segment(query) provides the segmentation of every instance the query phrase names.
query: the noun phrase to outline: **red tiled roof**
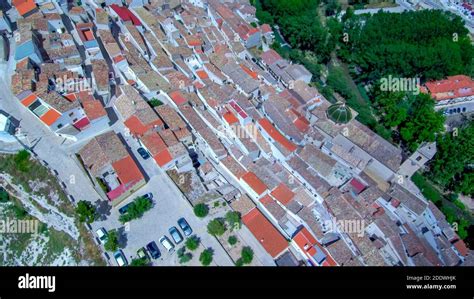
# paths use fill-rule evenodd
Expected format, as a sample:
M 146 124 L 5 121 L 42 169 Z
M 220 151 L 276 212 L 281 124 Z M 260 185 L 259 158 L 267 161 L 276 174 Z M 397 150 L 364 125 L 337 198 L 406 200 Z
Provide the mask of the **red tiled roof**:
M 17 10 L 20 15 L 23 16 L 28 13 L 36 9 L 36 4 L 34 0 L 13 0 L 12 3 L 12 4 Z
M 150 153 L 153 156 L 161 152 L 167 148 L 166 144 L 165 143 L 158 133 L 157 133 L 153 131 L 144 135 L 140 138 L 141 141 Z
M 474 95 L 474 81 L 470 77 L 463 75 L 458 75 L 454 76 L 450 76 L 443 80 L 428 82 L 425 84 L 426 88 L 420 89 L 425 93 L 429 91 L 433 97 L 435 99 L 439 101 L 442 100 L 470 96 Z
M 118 63 L 126 58 L 122 55 L 116 55 L 118 56 L 113 57 L 113 61 L 114 63 Z
M 242 221 L 249 229 L 256 238 L 268 253 L 274 258 L 281 254 L 284 250 L 288 248 L 288 242 L 276 228 L 266 218 L 257 208 L 253 208 L 253 209 L 242 217 Z
M 119 6 L 115 4 L 113 4 L 110 6 L 124 22 L 131 21 L 133 25 L 138 26 L 138 25 L 142 25 L 141 21 L 131 12 L 128 8 Z
M 239 121 L 235 115 L 232 112 L 228 111 L 227 112 L 223 114 L 223 117 L 226 122 L 230 125 L 232 125 L 239 122 Z
M 265 64 L 270 65 L 282 59 L 282 58 L 275 50 L 271 49 L 269 49 L 261 54 L 261 58 Z
M 268 188 L 253 172 L 246 172 L 242 177 L 243 180 L 259 195 L 263 194 Z
M 298 246 L 304 252 L 310 257 L 312 257 L 319 251 L 323 253 L 326 257 L 322 265 L 325 266 L 333 266 L 337 265 L 335 261 L 330 257 L 327 251 L 323 248 L 321 246 L 317 241 L 313 234 L 308 231 L 304 226 L 293 238 L 293 240 Z
M 258 73 L 253 71 L 249 68 L 242 64 L 240 65 L 243 70 L 250 76 L 254 79 L 257 79 L 258 77 Z
M 130 155 L 124 158 L 113 163 L 112 165 L 121 183 L 125 185 L 135 184 L 141 180 L 144 179 L 143 175 L 134 161 Z
M 173 160 L 173 159 L 168 149 L 166 149 L 154 156 L 154 158 L 158 165 L 161 167 L 165 166 L 167 164 Z
M 149 130 L 149 127 L 144 125 L 136 116 L 131 116 L 131 117 L 127 119 L 124 123 L 127 128 L 129 129 L 131 134 L 136 136 L 140 136 L 142 135 Z
M 459 239 L 453 243 L 454 246 L 461 255 L 465 257 L 468 254 L 469 250 L 463 240 Z
M 268 25 L 270 24 L 263 24 L 261 27 L 262 32 L 265 34 L 271 32 L 272 32 L 272 30 L 270 26 Z
M 266 131 L 268 135 L 285 148 L 289 151 L 292 152 L 296 150 L 297 149 L 296 145 L 295 145 L 288 140 L 273 126 L 267 118 L 261 118 L 258 122 L 262 128 Z
M 187 102 L 186 98 L 184 97 L 180 91 L 174 91 L 169 94 L 170 98 L 174 101 L 177 106 L 181 105 Z
M 47 125 L 50 126 L 56 122 L 61 116 L 61 114 L 54 109 L 50 109 L 44 114 L 39 118 Z
M 285 183 L 280 183 L 271 193 L 272 196 L 277 200 L 284 205 L 286 205 L 292 200 L 295 195 L 295 193 L 290 190 Z
M 206 79 L 210 78 L 209 77 L 207 73 L 208 72 L 206 72 L 203 70 L 197 70 L 196 72 L 199 78 L 203 80 Z
M 81 100 L 83 107 L 84 110 L 88 118 L 92 121 L 107 115 L 106 111 L 100 102 L 100 101 L 92 99 L 87 99 L 85 100 Z

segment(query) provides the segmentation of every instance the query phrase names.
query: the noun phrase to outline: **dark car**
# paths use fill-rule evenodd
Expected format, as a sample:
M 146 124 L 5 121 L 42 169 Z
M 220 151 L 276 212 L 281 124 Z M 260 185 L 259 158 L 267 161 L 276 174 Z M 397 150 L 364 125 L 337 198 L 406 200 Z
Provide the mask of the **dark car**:
M 185 236 L 187 236 L 191 235 L 193 231 L 187 222 L 184 218 L 180 218 L 178 221 L 178 224 L 184 233 Z
M 151 201 L 153 199 L 153 195 L 150 191 L 150 193 L 147 193 L 142 196 L 142 197 Z
M 146 160 L 146 159 L 150 158 L 150 157 L 149 153 L 143 148 L 141 147 L 137 149 L 137 151 L 140 155 L 142 158 Z
M 173 239 L 176 244 L 178 244 L 183 241 L 183 237 L 182 236 L 176 227 L 175 228 L 174 226 L 169 229 L 169 232 Z
M 131 203 L 129 203 L 125 205 L 118 210 L 121 215 L 126 214 Z
M 155 259 L 159 258 L 161 255 L 161 253 L 155 241 L 152 241 L 146 245 L 147 250 L 149 251 L 152 258 Z

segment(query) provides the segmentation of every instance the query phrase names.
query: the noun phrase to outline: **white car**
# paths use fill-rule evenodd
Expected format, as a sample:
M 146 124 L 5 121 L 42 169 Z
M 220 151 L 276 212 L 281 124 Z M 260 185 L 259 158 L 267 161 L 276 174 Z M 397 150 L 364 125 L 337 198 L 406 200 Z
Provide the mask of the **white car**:
M 108 235 L 107 232 L 104 228 L 101 228 L 96 231 L 96 234 L 101 244 L 104 244 L 106 242 L 107 236 Z
M 174 246 L 169 239 L 165 236 L 164 236 L 160 238 L 159 241 L 168 251 L 169 252 L 171 252 L 174 248 Z
M 124 255 L 121 250 L 117 250 L 114 254 L 114 257 L 119 267 L 120 266 L 127 266 L 128 264 L 128 263 Z

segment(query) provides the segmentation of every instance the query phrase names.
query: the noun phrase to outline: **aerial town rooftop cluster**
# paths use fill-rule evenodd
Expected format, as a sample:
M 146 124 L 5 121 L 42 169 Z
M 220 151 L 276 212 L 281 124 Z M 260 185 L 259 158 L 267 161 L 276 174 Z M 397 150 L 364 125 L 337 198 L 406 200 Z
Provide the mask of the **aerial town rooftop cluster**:
M 269 47 L 274 39 L 272 28 L 266 24 L 258 25 L 254 7 L 246 0 L 221 1 L 217 0 L 83 0 L 81 5 L 64 0 L 11 0 L 12 7 L 0 19 L 0 28 L 7 26 L 14 31 L 16 68 L 11 87 L 20 102 L 56 134 L 73 141 L 94 136 L 76 152 L 91 180 L 106 186 L 106 197 L 114 207 L 145 184 L 146 178 L 125 148 L 125 139 L 112 131 L 96 134 L 109 126 L 114 113 L 119 125 L 124 126 L 125 137 L 137 139 L 162 169 L 183 172 L 195 171 L 189 151 L 197 152 L 202 158 L 198 172 L 205 176 L 215 172 L 235 188 L 225 197 L 232 208 L 241 213 L 243 223 L 278 265 L 349 266 L 415 265 L 419 266 L 460 265 L 473 257 L 437 207 L 425 199 L 409 178 L 437 153 L 435 144 L 423 144 L 411 157 L 402 157 L 402 151 L 379 136 L 355 119 L 356 112 L 342 103 L 330 104 L 311 84 L 312 75 L 304 66 L 287 61 Z M 427 92 L 432 92 L 444 85 L 427 85 Z

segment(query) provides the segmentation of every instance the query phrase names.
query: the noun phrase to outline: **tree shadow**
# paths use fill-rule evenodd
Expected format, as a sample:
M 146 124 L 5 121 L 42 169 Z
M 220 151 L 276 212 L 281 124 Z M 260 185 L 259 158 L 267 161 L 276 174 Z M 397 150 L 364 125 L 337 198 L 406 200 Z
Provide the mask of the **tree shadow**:
M 112 207 L 107 201 L 103 200 L 98 200 L 96 203 L 96 208 L 99 215 L 99 220 L 102 221 L 106 220 L 111 214 L 111 211 Z

